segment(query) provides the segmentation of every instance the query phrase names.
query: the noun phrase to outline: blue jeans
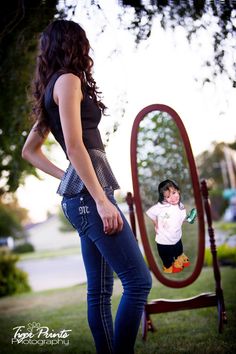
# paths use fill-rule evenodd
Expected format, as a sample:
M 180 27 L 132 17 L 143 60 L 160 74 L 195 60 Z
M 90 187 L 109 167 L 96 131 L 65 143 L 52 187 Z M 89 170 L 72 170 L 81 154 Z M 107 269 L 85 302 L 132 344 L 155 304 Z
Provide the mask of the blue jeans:
M 81 240 L 81 244 L 82 254 L 86 270 L 87 279 L 88 322 L 95 342 L 97 353 L 102 354 L 133 354 L 135 341 L 138 331 L 142 314 L 151 286 L 151 276 L 133 234 L 127 221 L 121 212 L 124 224 L 122 231 L 109 236 L 104 233 L 102 221 L 97 211 L 96 205 L 93 199 L 89 194 L 85 192 L 72 197 L 63 197 L 62 204 L 63 211 L 70 222 L 78 232 Z M 111 310 L 111 297 L 113 289 L 113 271 L 117 274 L 121 281 L 124 289 L 117 312 L 113 330 L 113 324 Z M 106 194 L 111 202 L 118 207 L 113 196 L 113 190 L 106 190 Z

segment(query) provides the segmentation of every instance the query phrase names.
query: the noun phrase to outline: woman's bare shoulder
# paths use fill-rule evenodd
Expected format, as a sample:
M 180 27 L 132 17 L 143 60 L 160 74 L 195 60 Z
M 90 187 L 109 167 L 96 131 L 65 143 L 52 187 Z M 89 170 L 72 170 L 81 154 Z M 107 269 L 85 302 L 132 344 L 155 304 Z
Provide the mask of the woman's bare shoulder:
M 80 78 L 76 75 L 72 73 L 64 73 L 58 77 L 56 84 L 59 86 L 60 85 L 65 85 L 72 86 L 70 85 L 77 86 L 81 86 L 81 82 Z
M 59 101 L 59 97 L 68 97 L 69 94 L 70 98 L 74 97 L 82 99 L 81 82 L 80 78 L 74 74 L 72 73 L 63 73 L 57 80 L 55 84 L 53 93 L 54 101 L 55 101 L 57 105 Z

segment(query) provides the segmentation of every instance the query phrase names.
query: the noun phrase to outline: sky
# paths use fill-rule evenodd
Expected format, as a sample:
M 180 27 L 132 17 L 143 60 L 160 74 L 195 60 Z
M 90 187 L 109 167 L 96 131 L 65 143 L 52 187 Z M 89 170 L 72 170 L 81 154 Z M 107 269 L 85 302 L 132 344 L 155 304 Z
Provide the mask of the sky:
M 202 85 L 202 79 L 206 71 L 202 64 L 205 58 L 211 58 L 212 50 L 210 39 L 211 28 L 206 32 L 201 32 L 191 46 L 186 39 L 186 33 L 183 28 L 177 27 L 174 33 L 170 30 L 165 31 L 161 28 L 158 17 L 153 23 L 152 34 L 148 40 L 141 42 L 136 48 L 133 34 L 121 27 L 117 18 L 118 5 L 116 0 L 99 1 L 103 11 L 97 12 L 90 8 L 87 16 L 86 0 L 80 0 L 73 20 L 79 22 L 85 30 L 89 39 L 92 50 L 91 54 L 94 60 L 94 77 L 103 95 L 103 100 L 108 108 L 108 116 L 103 117 L 100 129 L 104 142 L 106 141 L 106 132 L 112 130 L 114 122 L 118 122 L 118 130 L 111 135 L 106 150 L 109 161 L 121 187 L 122 192 L 132 191 L 130 160 L 130 136 L 133 122 L 139 111 L 149 104 L 159 103 L 169 105 L 178 113 L 184 124 L 189 136 L 193 152 L 195 156 L 205 150 L 209 149 L 213 141 L 233 142 L 236 138 L 235 123 L 236 102 L 235 97 L 235 92 L 226 76 L 218 77 L 215 82 Z M 42 173 L 43 180 L 39 181 L 33 177 L 28 177 L 24 187 L 19 187 L 18 194 L 21 205 L 29 209 L 32 221 L 36 222 L 45 219 L 48 211 L 55 212 L 60 204 L 60 197 L 55 193 L 59 182 L 53 178 Z M 57 164 L 66 169 L 67 163 L 63 154 L 58 147 L 54 147 L 51 155 Z M 235 60 L 234 53 L 228 51 L 228 60 Z M 129 20 L 129 16 L 125 16 L 124 21 Z

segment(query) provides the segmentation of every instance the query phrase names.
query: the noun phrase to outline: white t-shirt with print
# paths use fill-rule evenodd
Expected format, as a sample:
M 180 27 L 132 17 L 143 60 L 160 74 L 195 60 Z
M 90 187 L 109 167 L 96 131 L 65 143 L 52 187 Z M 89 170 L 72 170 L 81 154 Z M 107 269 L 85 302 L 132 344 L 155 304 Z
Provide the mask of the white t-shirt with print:
M 182 224 L 186 216 L 186 210 L 182 204 L 178 205 L 174 205 L 167 203 L 159 203 L 159 202 L 153 206 L 149 209 L 148 209 L 146 213 L 153 221 L 157 221 L 158 229 L 156 234 L 155 241 L 159 244 L 170 245 L 175 244 L 181 239 L 182 235 Z

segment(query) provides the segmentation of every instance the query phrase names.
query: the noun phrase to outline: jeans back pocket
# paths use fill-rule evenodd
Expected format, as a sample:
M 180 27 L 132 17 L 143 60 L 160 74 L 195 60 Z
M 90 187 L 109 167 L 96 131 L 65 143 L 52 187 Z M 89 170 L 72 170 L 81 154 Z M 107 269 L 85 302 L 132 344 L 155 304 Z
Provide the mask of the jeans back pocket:
M 84 197 L 78 196 L 77 197 L 67 198 L 63 198 L 61 205 L 65 216 L 72 226 L 79 232 L 80 236 L 83 234 L 88 224 L 88 216 L 86 216 L 90 213 L 89 208 L 89 206 L 85 204 Z

